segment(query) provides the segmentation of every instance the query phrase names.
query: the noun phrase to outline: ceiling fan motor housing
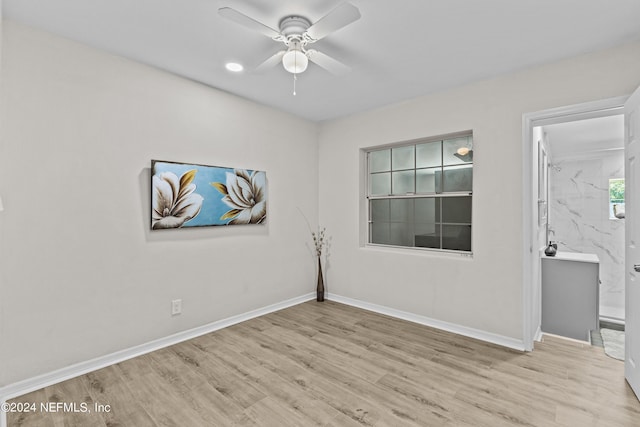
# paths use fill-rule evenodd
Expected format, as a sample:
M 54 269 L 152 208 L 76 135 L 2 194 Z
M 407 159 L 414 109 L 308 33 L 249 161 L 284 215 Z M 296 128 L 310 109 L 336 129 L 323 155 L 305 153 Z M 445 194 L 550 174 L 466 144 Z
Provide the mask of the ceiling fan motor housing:
M 302 35 L 311 25 L 310 21 L 303 17 L 297 16 L 288 16 L 282 19 L 279 23 L 280 33 L 289 39 L 293 37 L 296 38 L 302 39 Z

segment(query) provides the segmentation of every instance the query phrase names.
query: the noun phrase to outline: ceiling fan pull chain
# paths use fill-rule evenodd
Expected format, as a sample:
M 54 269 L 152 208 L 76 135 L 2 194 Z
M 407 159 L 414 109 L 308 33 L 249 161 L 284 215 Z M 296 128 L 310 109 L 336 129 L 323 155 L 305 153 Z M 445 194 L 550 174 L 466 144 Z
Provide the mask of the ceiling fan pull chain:
M 296 86 L 297 76 L 297 72 L 293 74 L 293 95 L 296 96 Z M 294 57 L 294 69 L 297 70 L 297 61 L 298 57 L 296 54 Z

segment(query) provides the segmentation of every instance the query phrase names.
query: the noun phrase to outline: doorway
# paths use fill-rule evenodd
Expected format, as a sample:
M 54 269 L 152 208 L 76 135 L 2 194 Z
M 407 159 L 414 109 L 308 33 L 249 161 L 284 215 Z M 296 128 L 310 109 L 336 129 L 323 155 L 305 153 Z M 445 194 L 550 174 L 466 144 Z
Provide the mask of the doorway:
M 546 212 L 546 216 L 538 219 L 546 225 L 544 245 L 552 240 L 557 246 L 558 252 L 565 252 L 595 255 L 599 261 L 599 298 L 598 311 L 600 319 L 610 323 L 624 324 L 625 301 L 624 296 L 625 225 L 624 216 L 624 116 L 620 114 L 608 116 L 570 121 L 533 128 L 534 135 L 540 135 L 539 143 L 545 147 L 548 159 L 543 168 L 538 167 L 548 175 L 540 180 L 547 184 L 547 197 L 539 212 Z
M 559 230 L 554 229 L 553 210 L 558 208 L 552 206 L 553 189 L 549 190 L 553 183 L 547 178 L 554 173 L 554 163 L 550 137 L 553 131 L 559 136 L 563 128 L 569 129 L 580 122 L 587 123 L 588 120 L 609 118 L 623 114 L 623 106 L 627 97 L 619 97 L 606 100 L 531 113 L 523 116 L 523 216 L 524 222 L 523 257 L 524 261 L 523 268 L 523 338 L 525 350 L 533 351 L 533 342 L 541 338 L 542 307 L 541 288 L 541 261 L 540 252 Z M 550 162 L 538 162 L 542 156 L 548 156 Z M 564 147 L 557 147 L 557 149 L 576 150 L 568 144 Z

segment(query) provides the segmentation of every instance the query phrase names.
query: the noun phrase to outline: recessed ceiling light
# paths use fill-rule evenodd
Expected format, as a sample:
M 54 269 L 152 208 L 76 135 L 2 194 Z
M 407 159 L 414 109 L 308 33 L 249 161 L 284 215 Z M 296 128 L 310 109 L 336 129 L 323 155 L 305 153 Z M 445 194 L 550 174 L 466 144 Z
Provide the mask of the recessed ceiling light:
M 226 64 L 225 65 L 226 69 L 232 72 L 239 72 L 243 71 L 244 67 L 241 64 L 237 63 L 231 62 Z

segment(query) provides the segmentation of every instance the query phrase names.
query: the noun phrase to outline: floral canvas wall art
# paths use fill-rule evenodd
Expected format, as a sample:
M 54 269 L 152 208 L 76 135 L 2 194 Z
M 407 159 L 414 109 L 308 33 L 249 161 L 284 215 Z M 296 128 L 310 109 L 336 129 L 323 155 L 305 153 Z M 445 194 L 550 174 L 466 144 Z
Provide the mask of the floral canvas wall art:
M 266 172 L 251 170 L 152 160 L 151 226 L 152 230 L 206 226 L 249 224 L 261 224 L 265 222 L 267 213 Z

